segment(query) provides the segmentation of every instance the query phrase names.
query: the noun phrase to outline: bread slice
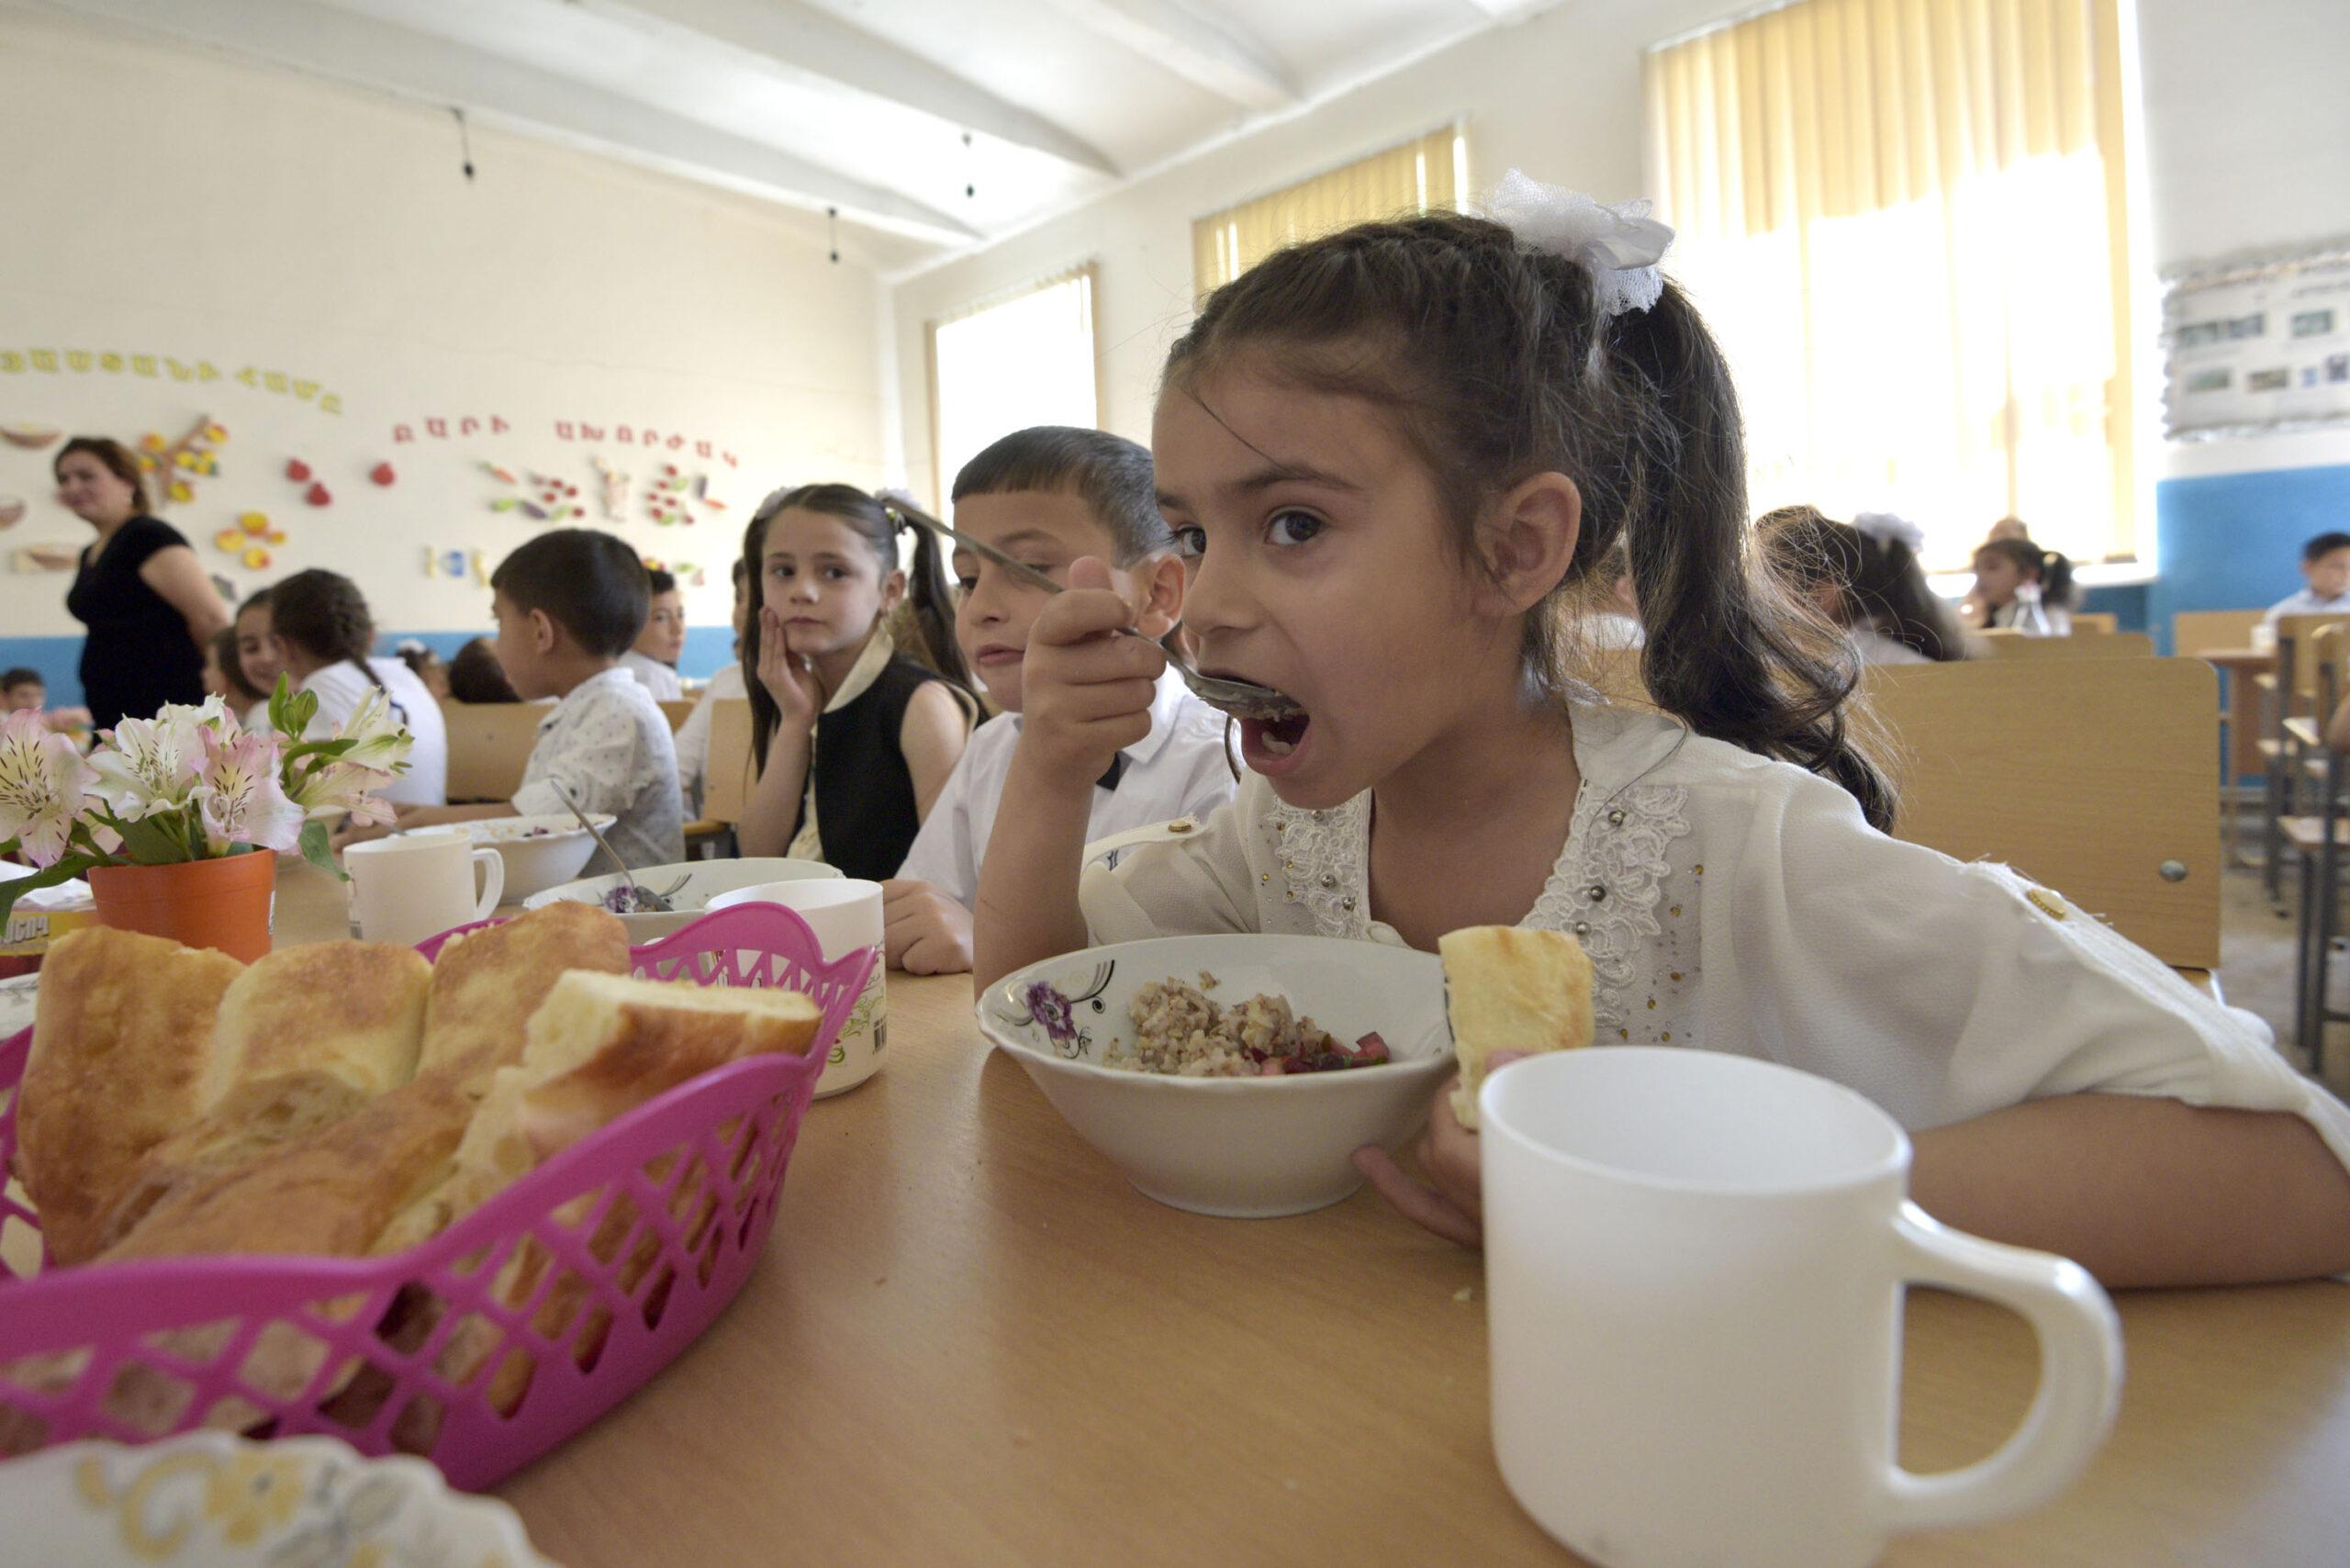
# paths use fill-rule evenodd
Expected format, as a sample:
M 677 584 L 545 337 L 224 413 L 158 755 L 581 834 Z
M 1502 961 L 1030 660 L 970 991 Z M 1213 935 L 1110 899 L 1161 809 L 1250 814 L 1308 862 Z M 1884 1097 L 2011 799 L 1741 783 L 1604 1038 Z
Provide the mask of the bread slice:
M 224 953 L 99 925 L 79 929 L 56 940 L 44 958 L 31 1047 L 20 1084 L 16 1168 L 39 1214 L 50 1261 L 61 1266 L 84 1262 L 102 1249 L 105 1212 L 139 1159 L 159 1142 L 199 1118 L 208 1107 L 214 1020 L 222 997 L 245 967 Z
M 172 1193 L 253 1159 L 287 1139 L 344 1118 L 415 1075 L 431 966 L 411 948 L 385 943 L 330 942 L 282 949 L 258 959 L 235 979 L 220 1000 L 208 1074 L 208 1113 L 146 1152 L 109 1203 L 100 1238 L 103 1246 L 120 1240 Z
M 1457 1119 L 1471 1131 L 1479 1127 L 1477 1098 L 1491 1054 L 1497 1050 L 1537 1052 L 1587 1047 L 1593 1039 L 1592 967 L 1576 937 L 1562 932 L 1501 926 L 1479 926 L 1459 929 L 1439 938 L 1438 947 L 1446 981 L 1447 1008 L 1460 1071 L 1451 1103 Z
M 529 1021 L 565 970 L 588 969 L 626 977 L 632 963 L 625 928 L 619 919 L 598 906 L 563 901 L 532 911 L 502 924 L 465 935 L 443 946 L 433 967 L 418 1072 L 453 1069 L 472 1095 L 480 1096 L 494 1072 L 520 1059 Z

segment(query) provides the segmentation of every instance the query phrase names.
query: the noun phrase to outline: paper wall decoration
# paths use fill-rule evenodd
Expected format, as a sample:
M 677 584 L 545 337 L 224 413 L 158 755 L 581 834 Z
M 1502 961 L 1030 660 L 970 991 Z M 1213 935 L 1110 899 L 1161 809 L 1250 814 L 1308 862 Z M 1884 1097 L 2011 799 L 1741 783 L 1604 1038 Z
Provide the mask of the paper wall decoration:
M 310 505 L 316 507 L 323 507 L 330 504 L 332 498 L 330 493 L 322 482 L 313 482 L 304 493 L 303 498 Z
M 80 548 L 73 544 L 54 543 L 36 543 L 18 548 L 11 555 L 12 570 L 19 574 L 72 572 L 78 569 Z
M 710 496 L 707 474 L 685 475 L 675 465 L 664 464 L 659 473 L 648 483 L 646 492 L 648 514 L 655 522 L 666 526 L 690 526 L 699 521 L 694 510 L 698 507 L 711 512 L 724 512 L 724 503 Z
M 427 547 L 424 554 L 424 573 L 427 577 L 473 578 L 478 586 L 487 586 L 487 577 L 482 551 L 476 549 Z
M 28 504 L 23 498 L 13 496 L 0 496 L 0 530 L 11 527 L 19 522 L 26 514 Z
M 62 438 L 63 431 L 59 429 L 19 422 L 0 427 L 0 439 L 16 447 L 38 450 L 53 443 Z
M 495 434 L 508 433 L 514 428 L 500 416 L 491 415 L 486 420 L 472 416 L 463 416 L 453 420 L 443 417 L 431 417 L 420 421 L 428 437 L 437 440 L 468 436 L 486 431 Z M 392 428 L 392 440 L 397 443 L 413 443 L 419 440 L 415 426 L 409 423 L 397 423 Z
M 392 464 L 388 462 L 381 462 L 369 471 L 368 476 L 376 486 L 388 487 L 396 482 L 397 475 Z
M 217 449 L 229 438 L 228 431 L 207 416 L 200 417 L 175 441 L 168 442 L 160 432 L 149 431 L 140 440 L 137 456 L 143 471 L 157 481 L 158 502 L 185 503 L 196 498 L 195 478 L 217 476 L 219 471 Z
M 288 461 L 285 470 L 285 476 L 289 480 L 298 484 L 308 481 L 312 477 L 312 470 L 306 463 L 297 458 Z
M 30 348 L 0 350 L 0 375 L 75 373 L 130 374 L 151 379 L 168 378 L 183 382 L 207 383 L 222 381 L 225 374 L 206 358 L 186 364 L 167 354 Z M 248 365 L 224 377 L 254 389 L 292 396 L 315 405 L 320 412 L 338 415 L 343 412 L 339 394 L 325 390 L 320 381 Z
M 652 427 L 608 426 L 571 420 L 556 420 L 554 427 L 558 440 L 568 441 L 601 442 L 609 438 L 616 442 L 680 453 L 690 447 L 693 455 L 707 460 L 715 459 L 733 468 L 740 465 L 736 455 L 706 440 L 671 432 L 666 434 Z
M 706 571 L 699 565 L 688 562 L 666 562 L 657 556 L 646 555 L 642 558 L 647 570 L 666 570 L 672 574 L 682 587 L 696 588 L 706 586 Z
M 599 477 L 600 505 L 605 521 L 620 523 L 627 521 L 628 497 L 632 476 L 617 467 L 599 453 L 590 459 Z
M 222 552 L 238 557 L 243 566 L 252 570 L 265 570 L 271 566 L 274 559 L 268 546 L 284 546 L 288 536 L 272 525 L 265 513 L 248 511 L 240 516 L 236 526 L 221 530 L 214 538 L 215 546 Z

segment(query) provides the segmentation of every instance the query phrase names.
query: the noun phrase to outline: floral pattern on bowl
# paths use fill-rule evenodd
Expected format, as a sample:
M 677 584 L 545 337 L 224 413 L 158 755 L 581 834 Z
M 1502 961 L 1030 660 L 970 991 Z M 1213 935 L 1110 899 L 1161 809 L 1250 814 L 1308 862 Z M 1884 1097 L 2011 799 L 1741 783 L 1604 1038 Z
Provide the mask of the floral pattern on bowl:
M 0 1466 L 0 1518 L 6 1518 L 9 1560 L 103 1568 L 159 1562 L 180 1568 L 553 1568 L 530 1547 L 519 1518 L 502 1502 L 452 1492 L 431 1464 L 410 1458 L 367 1459 L 336 1439 L 311 1436 L 258 1444 L 220 1432 L 197 1432 L 146 1447 L 92 1441 L 64 1445 Z

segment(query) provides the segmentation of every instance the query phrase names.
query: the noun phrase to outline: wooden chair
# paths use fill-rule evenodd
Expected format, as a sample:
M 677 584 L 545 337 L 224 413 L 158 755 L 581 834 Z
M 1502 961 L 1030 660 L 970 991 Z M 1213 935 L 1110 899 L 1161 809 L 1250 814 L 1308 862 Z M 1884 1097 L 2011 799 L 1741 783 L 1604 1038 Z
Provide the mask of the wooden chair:
M 703 817 L 732 826 L 740 823 L 752 782 L 752 733 L 751 706 L 748 699 L 727 699 L 714 702 L 710 746 L 705 769 Z
M 2265 610 L 2182 611 L 2173 616 L 2173 651 L 2177 655 L 2206 657 L 2221 670 L 2223 679 L 2221 717 L 2221 800 L 2226 863 L 2232 867 L 2243 864 L 2238 847 L 2244 795 L 2239 782 L 2246 777 L 2264 774 L 2266 764 L 2258 745 L 2261 737 L 2259 694 L 2252 675 L 2271 666 L 2273 655 L 2252 649 L 2255 633 L 2266 619 Z
M 1862 690 L 1896 741 L 1895 774 L 1902 792 L 1896 835 L 1964 859 L 1998 859 L 2053 889 L 2176 968 L 2210 969 L 2220 961 L 2219 834 L 2210 779 L 2210 740 L 2217 717 L 2217 678 L 2210 666 L 2193 659 L 2129 657 L 1984 661 L 1872 667 Z
M 660 700 L 658 704 L 667 720 L 673 734 L 682 726 L 696 706 L 696 702 L 692 698 L 674 700 Z
M 2110 612 L 2076 612 L 2070 618 L 2071 632 L 2073 635 L 2094 634 L 2110 634 L 2119 632 L 2118 615 Z
M 2302 657 L 2308 640 L 2324 627 L 2350 623 L 2350 616 L 2316 614 L 2280 617 L 2276 623 L 2275 665 L 2269 675 L 2255 679 L 2263 700 L 2264 817 L 2264 889 L 2271 902 L 2281 905 L 2285 844 L 2281 823 L 2288 817 L 2301 814 L 2304 737 L 2288 726 L 2288 720 L 2311 712 L 2316 705 L 2319 662 Z
M 2177 612 L 2173 619 L 2173 651 L 2176 655 L 2193 656 L 2215 650 L 2245 648 L 2251 644 L 2254 633 L 2266 618 L 2265 610 L 2243 610 Z
M 2345 811 L 2345 790 L 2350 790 L 2350 760 L 2324 738 L 2330 720 L 2350 689 L 2350 625 L 2323 626 L 2309 636 L 2300 658 L 2317 673 L 2317 699 L 2313 714 L 2288 719 L 2288 728 L 2307 756 L 2317 778 L 2320 808 L 2314 815 L 2287 816 L 2281 823 L 2283 843 L 2297 856 L 2300 868 L 2295 994 L 2296 1041 L 2311 1071 L 2322 1071 L 2325 1025 L 2350 1021 L 2350 1013 L 2328 1004 L 2331 952 L 2339 925 L 2338 909 L 2344 847 L 2350 846 L 2350 811 Z
M 449 746 L 447 798 L 453 802 L 508 801 L 518 791 L 541 723 L 552 710 L 538 703 L 466 703 L 448 700 L 442 703 Z
M 2150 657 L 2154 651 L 2151 636 L 2142 633 L 2110 633 L 2059 637 L 2036 637 L 2004 630 L 1973 633 L 1970 644 L 1978 659 L 2042 661 L 2087 657 Z

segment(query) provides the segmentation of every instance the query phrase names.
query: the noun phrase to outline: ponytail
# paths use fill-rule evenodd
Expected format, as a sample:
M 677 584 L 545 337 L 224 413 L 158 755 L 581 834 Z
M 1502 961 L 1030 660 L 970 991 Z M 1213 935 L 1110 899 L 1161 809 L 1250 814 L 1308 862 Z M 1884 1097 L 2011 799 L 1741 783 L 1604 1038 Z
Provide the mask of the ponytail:
M 2053 608 L 2072 609 L 2077 595 L 2073 565 L 2061 552 L 2046 550 L 2026 537 L 1990 538 L 1975 550 L 1976 559 L 1987 554 L 2003 557 L 2013 563 L 2022 574 L 2038 578 L 2042 604 Z
M 912 536 L 912 558 L 903 609 L 915 634 L 914 656 L 956 689 L 958 699 L 968 699 L 968 711 L 977 713 L 978 704 L 974 682 L 955 633 L 957 606 L 936 520 L 898 492 L 887 492 L 879 498 L 883 510 L 898 532 Z
M 1845 626 L 1868 625 L 1930 660 L 1947 663 L 1968 656 L 1964 634 L 1946 603 L 1933 594 L 1908 535 L 1915 530 L 1896 519 L 1864 514 L 1852 524 L 1833 521 L 1807 504 L 1775 508 L 1757 521 L 1757 532 L 1769 567 L 1796 588 L 1806 592 L 1823 586 L 1832 588 L 1841 602 L 1841 621 Z

